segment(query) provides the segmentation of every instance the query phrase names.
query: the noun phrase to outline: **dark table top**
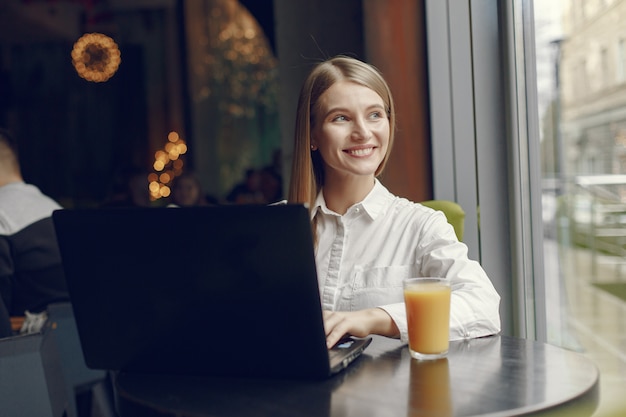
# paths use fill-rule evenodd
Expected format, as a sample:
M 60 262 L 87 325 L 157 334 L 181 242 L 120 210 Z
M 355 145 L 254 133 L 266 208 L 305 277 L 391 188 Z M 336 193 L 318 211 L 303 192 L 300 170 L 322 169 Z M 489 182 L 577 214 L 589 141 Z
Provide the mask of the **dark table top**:
M 344 371 L 328 379 L 314 381 L 306 380 L 257 379 L 184 376 L 143 375 L 119 373 L 116 378 L 118 405 L 121 416 L 314 416 L 473 416 L 478 415 L 501 416 L 532 414 L 575 416 L 591 416 L 598 405 L 599 373 L 595 364 L 581 354 L 536 341 L 504 336 L 495 336 L 486 338 L 452 342 L 447 359 L 429 362 L 421 362 L 411 359 L 407 347 L 396 340 L 376 336 L 366 352 Z

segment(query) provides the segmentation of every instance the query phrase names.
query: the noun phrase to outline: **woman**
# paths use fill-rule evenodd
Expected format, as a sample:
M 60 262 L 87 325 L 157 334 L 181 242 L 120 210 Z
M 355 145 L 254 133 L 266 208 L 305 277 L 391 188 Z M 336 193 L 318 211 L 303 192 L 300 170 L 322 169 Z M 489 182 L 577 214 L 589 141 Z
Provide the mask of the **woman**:
M 391 194 L 377 178 L 383 170 L 390 154 L 395 132 L 395 110 L 390 88 L 376 68 L 352 57 L 338 56 L 316 65 L 304 82 L 299 99 L 296 120 L 294 153 L 288 202 L 309 204 L 316 247 L 316 260 L 327 341 L 329 348 L 347 334 L 359 337 L 376 334 L 408 340 L 402 285 L 403 278 L 422 276 L 440 276 L 450 279 L 452 290 L 450 339 L 474 338 L 498 333 L 500 329 L 499 306 L 500 298 L 481 266 L 467 257 L 467 247 L 457 239 L 444 214 Z

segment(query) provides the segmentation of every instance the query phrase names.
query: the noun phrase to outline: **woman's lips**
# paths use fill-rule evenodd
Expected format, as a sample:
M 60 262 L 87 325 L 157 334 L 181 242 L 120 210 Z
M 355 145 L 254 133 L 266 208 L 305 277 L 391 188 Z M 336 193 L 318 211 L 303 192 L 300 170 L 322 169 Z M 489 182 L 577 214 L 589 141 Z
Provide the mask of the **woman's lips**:
M 373 153 L 374 147 L 366 147 L 368 148 L 348 149 L 343 152 L 345 152 L 354 156 L 367 156 Z

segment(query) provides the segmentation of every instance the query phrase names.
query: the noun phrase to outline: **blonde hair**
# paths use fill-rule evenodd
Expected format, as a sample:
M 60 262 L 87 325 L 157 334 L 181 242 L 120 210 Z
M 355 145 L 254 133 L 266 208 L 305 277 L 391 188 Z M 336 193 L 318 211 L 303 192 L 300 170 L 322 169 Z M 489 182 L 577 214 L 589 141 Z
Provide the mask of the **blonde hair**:
M 389 121 L 390 130 L 389 143 L 386 154 L 375 172 L 376 176 L 380 175 L 386 164 L 393 145 L 395 129 L 395 108 L 390 88 L 379 71 L 373 66 L 357 59 L 345 56 L 336 56 L 316 65 L 304 81 L 299 97 L 296 117 L 292 165 L 288 198 L 289 203 L 307 203 L 312 208 L 315 200 L 324 183 L 324 173 L 322 160 L 319 152 L 311 151 L 311 130 L 315 123 L 315 117 L 319 110 L 318 100 L 326 90 L 339 81 L 350 81 L 371 89 L 377 93 L 383 100 Z

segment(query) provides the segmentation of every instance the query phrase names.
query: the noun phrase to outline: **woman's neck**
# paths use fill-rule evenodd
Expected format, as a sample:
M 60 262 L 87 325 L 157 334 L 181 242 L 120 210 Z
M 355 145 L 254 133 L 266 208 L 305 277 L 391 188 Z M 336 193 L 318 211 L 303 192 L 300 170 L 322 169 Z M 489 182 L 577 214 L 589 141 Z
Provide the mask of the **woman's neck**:
M 342 215 L 352 206 L 362 201 L 371 191 L 375 184 L 375 180 L 373 176 L 361 176 L 357 177 L 351 176 L 339 180 L 335 179 L 325 182 L 322 190 L 327 207 L 331 210 Z
M 0 171 L 0 186 L 4 186 L 12 183 L 23 182 L 23 179 L 21 175 L 12 171 Z

